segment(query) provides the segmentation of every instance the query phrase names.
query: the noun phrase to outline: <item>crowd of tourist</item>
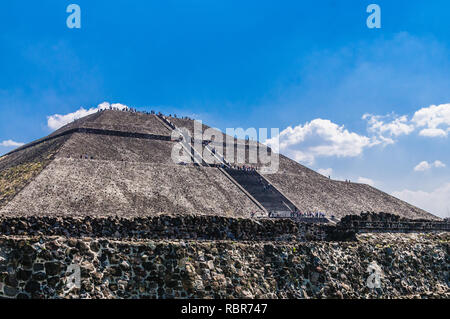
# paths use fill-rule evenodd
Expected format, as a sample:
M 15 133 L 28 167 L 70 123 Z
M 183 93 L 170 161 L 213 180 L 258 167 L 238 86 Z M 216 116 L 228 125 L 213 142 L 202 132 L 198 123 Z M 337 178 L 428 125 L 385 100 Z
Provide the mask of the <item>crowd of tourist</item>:
M 285 212 L 290 214 L 281 216 L 276 213 L 278 212 L 274 212 L 270 211 L 272 212 L 268 212 L 268 217 L 271 218 L 281 217 L 297 219 L 322 219 L 326 218 L 326 214 L 322 212 L 302 212 L 298 211 L 292 212 Z M 252 218 L 253 218 L 258 215 L 262 217 L 265 217 L 255 212 L 251 212 L 250 214 Z
M 303 212 L 297 211 L 291 213 L 291 217 L 296 218 L 325 218 L 325 213 L 319 212 Z
M 230 168 L 236 170 L 245 171 L 249 172 L 252 171 L 256 171 L 257 169 L 256 167 L 249 165 L 230 165 L 229 169 Z
M 176 129 L 176 127 L 167 117 L 163 115 L 159 112 L 158 115 L 164 122 L 166 122 L 167 125 L 174 130 Z M 176 118 L 176 115 L 175 116 Z
M 147 111 L 138 111 L 137 109 L 128 107 L 124 108 L 115 107 L 110 105 L 108 108 L 104 109 L 100 109 L 96 112 L 102 112 L 107 110 L 111 110 L 125 112 L 133 113 L 150 114 L 155 114 L 154 111 L 149 112 Z
M 126 112 L 135 113 L 146 114 L 148 115 L 151 114 L 153 115 L 166 116 L 160 112 L 157 112 L 153 110 L 149 111 L 140 111 L 134 108 L 129 107 L 123 108 L 121 108 L 110 105 L 108 108 L 104 109 L 99 109 L 98 112 L 102 112 L 106 110 L 112 110 Z M 179 119 L 192 120 L 190 117 L 186 116 L 182 117 Z M 172 117 L 172 113 L 167 116 L 170 117 L 177 118 L 177 116 L 175 113 Z

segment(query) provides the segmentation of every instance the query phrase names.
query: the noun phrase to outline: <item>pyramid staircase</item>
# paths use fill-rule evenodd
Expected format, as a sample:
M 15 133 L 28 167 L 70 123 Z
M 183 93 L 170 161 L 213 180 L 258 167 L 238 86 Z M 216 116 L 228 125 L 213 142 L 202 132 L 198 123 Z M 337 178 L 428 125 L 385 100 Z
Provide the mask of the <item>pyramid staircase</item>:
M 297 207 L 276 188 L 265 180 L 257 171 L 249 170 L 239 170 L 230 168 L 226 168 L 225 171 L 235 180 L 265 208 L 267 212 L 274 214 L 286 214 L 289 216 L 291 212 L 297 211 Z
M 278 214 L 289 216 L 291 212 L 294 212 L 298 210 L 295 205 L 261 175 L 256 170 L 242 170 L 232 168 L 222 155 L 213 150 L 207 143 L 204 147 L 220 164 L 215 166 L 231 180 L 258 206 L 267 213 Z M 191 154 L 194 164 L 200 164 L 204 166 L 212 166 L 205 161 L 200 153 L 196 151 L 192 145 L 193 140 L 183 136 L 183 142 L 186 146 L 186 150 Z M 158 113 L 158 118 L 169 128 L 182 134 L 179 130 L 169 119 Z
M 174 125 L 168 118 L 163 115 L 159 113 L 157 117 L 162 123 L 165 126 L 170 130 L 172 130 L 176 132 L 180 135 L 181 139 L 181 144 L 186 153 L 191 155 L 191 161 L 195 164 L 193 165 L 209 166 L 204 160 L 200 153 L 198 153 L 192 145 L 193 143 L 193 139 L 188 136 Z

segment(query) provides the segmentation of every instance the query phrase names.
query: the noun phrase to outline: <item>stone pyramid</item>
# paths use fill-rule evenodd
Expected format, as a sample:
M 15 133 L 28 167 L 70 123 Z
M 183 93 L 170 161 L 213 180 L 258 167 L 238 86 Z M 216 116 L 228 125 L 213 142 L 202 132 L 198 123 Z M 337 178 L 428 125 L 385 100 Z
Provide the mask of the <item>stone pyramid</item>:
M 106 110 L 82 118 L 59 129 L 48 136 L 23 146 L 5 155 L 0 158 L 0 216 L 83 216 L 100 217 L 109 216 L 132 217 L 185 214 L 233 217 L 249 217 L 255 213 L 264 215 L 273 209 L 298 210 L 304 212 L 320 212 L 339 218 L 349 214 L 358 214 L 362 211 L 382 211 L 396 214 L 409 218 L 436 219 L 434 215 L 391 196 L 368 185 L 331 180 L 280 154 L 278 173 L 263 173 L 241 174 L 212 165 L 181 165 L 172 160 L 172 150 L 178 141 L 171 138 L 174 128 L 185 128 L 192 133 L 194 126 L 194 120 L 143 113 Z M 248 147 L 249 141 L 235 139 L 235 148 Z M 268 184 L 272 189 L 264 193 L 261 187 L 265 190 Z M 231 150 L 224 148 L 224 154 Z

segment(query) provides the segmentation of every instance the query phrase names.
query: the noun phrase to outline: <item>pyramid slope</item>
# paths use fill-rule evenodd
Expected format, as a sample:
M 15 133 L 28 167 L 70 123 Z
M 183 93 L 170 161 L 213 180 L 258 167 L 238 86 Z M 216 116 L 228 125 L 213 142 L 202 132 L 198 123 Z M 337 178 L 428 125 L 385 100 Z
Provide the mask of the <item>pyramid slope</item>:
M 44 169 L 52 160 L 60 148 L 68 138 L 66 137 L 60 137 L 22 150 L 18 152 L 11 153 L 0 158 L 0 207 L 4 206 L 10 201 Z
M 128 132 L 132 132 L 148 134 L 152 134 L 170 136 L 171 131 L 163 125 L 156 115 L 121 111 L 101 111 L 99 115 L 83 125 L 83 127 L 91 127 L 100 129 L 113 130 Z
M 119 215 L 123 217 L 131 217 L 162 214 L 190 214 L 213 215 L 240 217 L 249 216 L 251 211 L 259 211 L 258 207 L 218 170 L 214 168 L 202 168 L 191 166 L 153 164 L 149 163 L 70 159 L 57 158 L 6 206 L 0 211 L 1 215 L 27 216 L 32 215 L 48 215 L 95 216 Z
M 47 136 L 26 144 L 10 152 L 9 154 L 21 151 L 30 147 L 51 139 L 66 135 L 75 133 L 80 129 L 87 129 L 110 130 L 112 131 L 158 135 L 170 137 L 171 132 L 157 119 L 156 115 L 108 110 L 97 112 L 76 120 L 56 130 Z
M 70 123 L 56 130 L 47 136 L 36 140 L 26 144 L 13 150 L 6 155 L 8 155 L 26 150 L 31 147 L 36 146 L 42 143 L 71 133 L 69 131 L 80 128 L 83 124 L 88 122 L 92 120 L 93 118 L 98 117 L 101 113 L 96 113 L 84 117 Z
M 134 162 L 142 162 L 168 164 L 173 164 L 171 157 L 172 148 L 175 142 L 149 139 L 133 138 L 117 136 L 101 135 L 78 133 L 73 133 L 61 149 L 57 156 L 59 158 L 78 158 L 87 156 L 96 160 Z
M 281 170 L 277 174 L 264 175 L 270 182 L 281 191 L 302 211 L 319 211 L 324 212 L 329 216 L 334 215 L 337 219 L 349 214 L 358 214 L 362 211 L 377 211 L 390 212 L 404 217 L 418 219 L 422 218 L 431 219 L 437 218 L 435 216 L 421 209 L 411 205 L 377 189 L 365 184 L 343 182 L 331 180 L 317 173 L 301 167 L 297 170 L 292 171 L 292 167 L 288 166 L 290 170 Z M 287 159 L 285 158 L 280 160 L 281 163 L 286 163 Z
M 113 130 L 117 131 L 138 133 L 151 134 L 170 136 L 171 132 L 158 120 L 156 115 L 121 111 L 103 110 L 79 119 L 62 127 L 49 135 L 51 136 L 58 135 L 73 129 L 80 128 L 93 128 L 107 130 Z
M 68 131 L 78 128 L 82 127 L 85 125 L 89 125 L 87 124 L 94 121 L 103 114 L 101 113 L 103 112 L 96 112 L 98 113 L 91 114 L 76 120 L 72 122 L 67 124 L 56 130 L 49 135 L 50 137 L 60 135 Z

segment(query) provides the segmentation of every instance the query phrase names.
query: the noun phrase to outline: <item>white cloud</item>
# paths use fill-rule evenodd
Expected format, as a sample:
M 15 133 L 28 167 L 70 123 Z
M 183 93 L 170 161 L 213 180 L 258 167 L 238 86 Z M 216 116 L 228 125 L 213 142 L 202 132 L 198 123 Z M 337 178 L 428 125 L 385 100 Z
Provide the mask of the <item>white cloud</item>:
M 355 157 L 361 155 L 364 149 L 379 144 L 386 144 L 385 141 L 375 138 L 371 138 L 349 131 L 342 126 L 337 125 L 329 120 L 321 119 L 315 119 L 310 122 L 308 122 L 303 125 L 299 125 L 293 128 L 290 126 L 283 130 L 279 135 L 279 145 L 277 145 L 277 138 L 268 139 L 266 144 L 270 146 L 274 151 L 283 153 L 295 160 L 309 164 L 313 164 L 316 157 Z
M 362 119 L 368 121 L 368 131 L 382 136 L 385 134 L 396 137 L 402 135 L 408 135 L 414 131 L 414 125 L 408 123 L 408 119 L 407 116 L 398 116 L 394 114 L 384 116 L 368 114 L 364 114 Z
M 382 115 L 364 114 L 362 119 L 368 121 L 368 131 L 375 134 L 378 134 L 380 139 L 383 139 L 385 134 L 396 137 L 403 135 L 408 135 L 417 129 L 420 129 L 419 134 L 420 136 L 429 137 L 447 137 L 450 130 L 450 104 L 442 104 L 437 106 L 433 105 L 422 108 L 415 112 L 411 120 L 405 115 L 400 116 L 392 114 L 381 116 Z
M 100 103 L 96 108 L 91 108 L 87 110 L 82 107 L 78 110 L 74 112 L 63 115 L 55 114 L 47 117 L 47 124 L 50 129 L 56 130 L 65 125 L 74 121 L 75 120 L 83 117 L 98 112 L 96 111 L 112 108 L 121 110 L 128 109 L 128 106 L 119 103 L 111 104 L 107 102 Z
M 446 167 L 446 165 L 440 161 L 438 160 L 437 159 L 434 163 L 434 166 L 437 168 L 442 168 Z
M 419 191 L 405 190 L 392 193 L 392 195 L 423 209 L 429 212 L 437 215 L 441 217 L 450 217 L 450 182 L 443 185 L 430 192 L 423 191 Z
M 372 186 L 376 185 L 375 184 L 375 183 L 372 179 L 363 177 L 358 177 L 357 182 L 359 183 L 366 184 Z
M 24 145 L 24 143 L 18 142 L 16 142 L 12 140 L 6 140 L 1 142 L 0 141 L 0 146 L 7 147 L 19 147 L 23 145 Z
M 322 168 L 317 170 L 318 173 L 323 175 L 327 177 L 331 176 L 333 172 L 333 170 L 334 169 L 330 168 L 323 169 Z
M 416 112 L 415 113 L 411 121 L 418 127 L 425 127 L 418 133 L 422 136 L 433 137 L 446 137 L 450 131 L 450 102 L 449 104 L 433 105 L 421 109 Z
M 417 165 L 414 167 L 414 171 L 425 171 L 430 169 L 431 167 L 431 166 L 427 161 L 423 161 L 421 162 Z
M 421 171 L 425 171 L 430 169 L 434 167 L 437 168 L 443 168 L 447 166 L 439 160 L 436 160 L 436 161 L 432 163 L 428 163 L 427 161 L 423 161 L 414 167 L 414 171 L 418 172 Z
M 276 152 L 280 152 L 298 161 L 312 165 L 317 157 L 356 157 L 363 153 L 364 149 L 377 145 L 387 145 L 396 143 L 393 138 L 410 134 L 420 127 L 419 135 L 430 137 L 447 136 L 450 131 L 450 104 L 442 104 L 438 106 L 433 105 L 419 110 L 415 113 L 411 120 L 405 115 L 388 114 L 383 116 L 365 113 L 362 117 L 368 124 L 368 132 L 373 134 L 368 136 L 360 135 L 334 123 L 329 120 L 319 118 L 293 127 L 289 126 L 278 135 L 279 143 L 277 143 L 277 137 L 267 140 L 266 144 Z M 418 165 L 414 170 L 419 171 L 427 170 L 431 164 L 426 162 Z
M 419 133 L 420 136 L 429 137 L 445 137 L 447 136 L 447 132 L 441 129 L 433 128 L 430 128 L 426 129 L 422 129 Z

